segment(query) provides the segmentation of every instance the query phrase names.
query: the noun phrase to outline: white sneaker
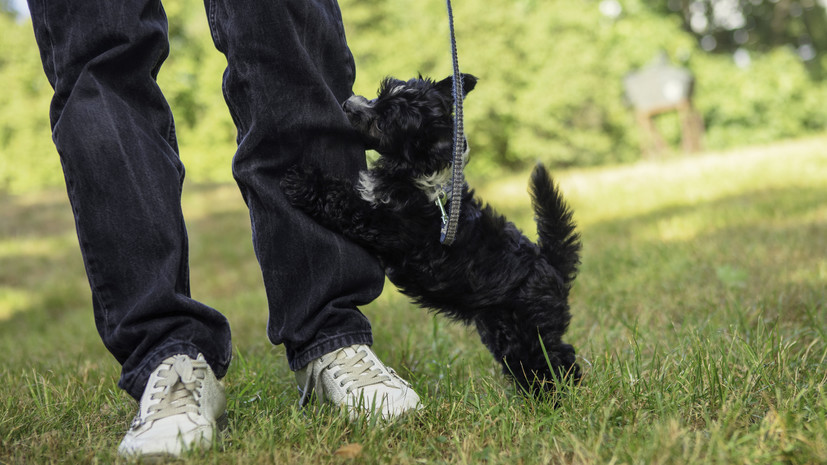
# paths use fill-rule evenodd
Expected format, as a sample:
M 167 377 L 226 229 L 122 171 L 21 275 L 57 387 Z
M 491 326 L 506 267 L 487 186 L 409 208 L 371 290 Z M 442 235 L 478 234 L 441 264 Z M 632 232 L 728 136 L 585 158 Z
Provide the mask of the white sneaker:
M 319 402 L 326 401 L 346 409 L 351 419 L 363 414 L 369 415 L 375 412 L 380 412 L 383 419 L 391 419 L 413 409 L 421 409 L 420 399 L 408 382 L 403 379 L 392 369 L 385 366 L 367 345 L 352 345 L 332 352 L 312 361 L 304 368 L 295 373 L 301 395 L 300 405 L 305 405 L 314 391 Z
M 223 385 L 216 378 L 203 356 L 199 354 L 196 360 L 186 355 L 176 355 L 165 359 L 151 375 L 140 401 L 140 408 L 118 449 L 121 456 L 150 455 L 167 455 L 178 456 L 186 450 L 209 447 L 218 431 L 218 424 L 226 422 L 226 399 Z

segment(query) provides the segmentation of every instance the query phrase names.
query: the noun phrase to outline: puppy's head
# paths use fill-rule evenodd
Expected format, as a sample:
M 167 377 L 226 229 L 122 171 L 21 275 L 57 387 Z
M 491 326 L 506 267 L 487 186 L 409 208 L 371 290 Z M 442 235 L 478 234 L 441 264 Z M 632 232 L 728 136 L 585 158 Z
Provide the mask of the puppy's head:
M 450 161 L 453 138 L 453 77 L 438 82 L 422 77 L 404 81 L 389 77 L 384 80 L 375 99 L 369 100 L 361 96 L 354 95 L 343 104 L 344 111 L 352 125 L 362 137 L 367 147 L 375 150 L 385 157 L 419 172 L 432 172 L 444 168 Z M 463 99 L 475 86 L 477 79 L 473 75 L 463 74 Z

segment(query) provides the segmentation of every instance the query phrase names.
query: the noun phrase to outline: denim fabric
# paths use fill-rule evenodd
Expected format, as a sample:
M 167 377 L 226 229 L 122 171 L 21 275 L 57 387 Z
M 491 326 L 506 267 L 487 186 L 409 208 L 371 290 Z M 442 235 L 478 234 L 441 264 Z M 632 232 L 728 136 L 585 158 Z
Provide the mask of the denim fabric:
M 166 16 L 159 0 L 28 0 L 44 70 L 55 92 L 50 111 L 53 138 L 61 160 L 92 296 L 95 323 L 106 347 L 123 366 L 119 385 L 138 399 L 152 370 L 168 355 L 203 353 L 219 378 L 225 374 L 232 355 L 229 323 L 220 312 L 190 297 L 186 230 L 180 203 L 184 169 L 179 157 L 172 113 L 155 79 L 169 51 Z M 346 345 L 372 342 L 369 322 L 356 308 L 379 296 L 384 280 L 379 264 L 359 247 L 322 228 L 287 204 L 278 187 L 281 174 L 292 162 L 313 162 L 337 175 L 355 178 L 364 165 L 364 150 L 352 132 L 339 104 L 351 95 L 355 67 L 346 43 L 336 0 L 204 0 L 215 46 L 229 59 L 224 76 L 224 96 L 238 130 L 238 150 L 233 159 L 233 173 L 250 212 L 254 246 L 261 268 L 269 304 L 268 336 L 273 344 L 285 344 L 291 369 L 299 369 L 318 356 Z

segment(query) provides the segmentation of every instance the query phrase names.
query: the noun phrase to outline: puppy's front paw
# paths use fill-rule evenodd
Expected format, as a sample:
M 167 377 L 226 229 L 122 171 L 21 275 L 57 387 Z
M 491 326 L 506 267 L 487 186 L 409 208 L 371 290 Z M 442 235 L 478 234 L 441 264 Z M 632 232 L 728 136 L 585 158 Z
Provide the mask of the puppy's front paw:
M 294 206 L 305 209 L 314 203 L 314 198 L 312 186 L 315 184 L 313 180 L 314 176 L 313 169 L 296 165 L 287 170 L 280 183 L 280 185 L 283 193 L 289 202 Z

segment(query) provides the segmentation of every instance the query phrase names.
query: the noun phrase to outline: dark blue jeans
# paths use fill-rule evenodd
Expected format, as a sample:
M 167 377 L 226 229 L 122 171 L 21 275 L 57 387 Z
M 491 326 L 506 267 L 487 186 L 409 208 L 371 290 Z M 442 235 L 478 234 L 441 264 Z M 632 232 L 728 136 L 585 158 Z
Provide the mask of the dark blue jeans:
M 121 387 L 138 399 L 152 370 L 168 355 L 203 353 L 218 376 L 224 376 L 231 358 L 230 327 L 222 313 L 190 297 L 186 230 L 180 202 L 184 168 L 180 160 L 171 110 L 154 79 L 169 52 L 166 15 L 159 0 L 28 0 L 46 77 L 55 90 L 50 111 L 53 138 L 60 156 L 92 295 L 95 323 L 105 345 L 122 365 Z M 378 297 L 385 279 L 377 262 L 359 247 L 321 227 L 288 205 L 278 186 L 283 170 L 297 161 L 319 164 L 335 175 L 355 178 L 365 163 L 363 146 L 355 137 L 339 105 L 352 94 L 354 64 L 345 40 L 340 12 L 335 0 L 204 0 L 214 43 L 229 61 L 224 77 L 224 96 L 238 130 L 238 149 L 233 160 L 233 173 L 250 212 L 254 247 L 261 267 L 269 304 L 268 336 L 274 345 L 284 343 L 291 369 L 299 369 L 315 358 L 345 345 L 372 342 L 370 324 L 357 308 Z

